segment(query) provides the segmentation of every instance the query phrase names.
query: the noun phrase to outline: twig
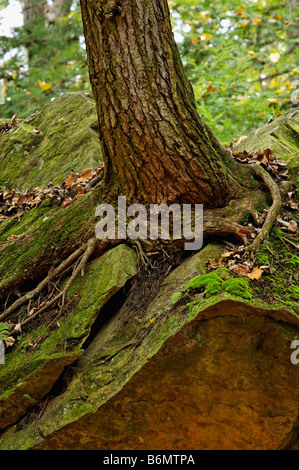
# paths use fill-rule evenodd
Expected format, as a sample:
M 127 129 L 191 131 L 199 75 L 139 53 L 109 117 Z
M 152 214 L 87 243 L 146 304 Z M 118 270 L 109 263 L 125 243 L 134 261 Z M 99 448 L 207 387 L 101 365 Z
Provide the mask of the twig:
M 49 398 L 50 397 L 47 397 L 44 404 L 42 409 L 40 413 L 41 414 L 39 414 L 37 419 L 39 420 L 41 417 L 43 413 Z
M 299 250 L 299 245 L 297 245 L 287 238 L 285 237 L 281 237 L 281 239 L 287 242 L 297 249 Z
M 133 242 L 136 247 L 137 247 L 137 251 L 139 255 L 139 260 L 140 258 L 142 262 L 145 267 L 150 266 L 152 269 L 153 267 L 150 261 L 147 256 L 146 256 L 144 252 L 141 243 L 138 241 L 140 240 L 134 240 Z

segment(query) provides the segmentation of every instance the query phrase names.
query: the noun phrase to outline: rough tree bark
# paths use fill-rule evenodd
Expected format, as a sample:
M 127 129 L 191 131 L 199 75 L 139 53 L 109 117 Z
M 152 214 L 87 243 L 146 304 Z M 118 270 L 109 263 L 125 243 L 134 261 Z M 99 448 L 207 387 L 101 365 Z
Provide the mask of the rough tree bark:
M 105 180 L 110 193 L 126 195 L 130 201 L 146 203 L 202 203 L 207 207 L 224 206 L 231 197 L 233 184 L 226 167 L 228 157 L 211 131 L 197 113 L 193 90 L 185 74 L 172 31 L 167 0 L 81 0 L 81 5 L 92 89 L 96 101 L 99 120 L 100 136 L 105 162 Z
M 299 4 L 298 0 L 286 0 L 286 8 L 290 9 L 291 11 L 295 11 L 296 7 L 297 9 Z
M 40 20 L 47 18 L 49 22 L 54 22 L 61 17 L 68 15 L 72 4 L 72 0 L 53 0 L 52 6 L 47 5 L 47 0 L 24 0 L 22 14 L 23 12 L 23 19 L 25 27 L 30 27 Z

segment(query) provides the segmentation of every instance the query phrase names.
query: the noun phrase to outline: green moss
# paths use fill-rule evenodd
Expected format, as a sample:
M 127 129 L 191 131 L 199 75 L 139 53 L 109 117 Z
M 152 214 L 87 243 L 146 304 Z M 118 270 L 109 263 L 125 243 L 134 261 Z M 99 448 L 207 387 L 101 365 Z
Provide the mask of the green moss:
M 0 401 L 10 396 L 10 402 L 14 401 L 17 409 L 19 399 L 18 387 L 22 385 L 23 394 L 21 399 L 20 416 L 27 405 L 33 406 L 32 399 L 26 392 L 32 388 L 35 380 L 42 381 L 43 368 L 52 363 L 53 371 L 57 370 L 56 364 L 69 364 L 82 355 L 82 345 L 90 333 L 91 328 L 101 308 L 137 271 L 137 258 L 135 252 L 125 245 L 120 245 L 106 252 L 103 256 L 92 261 L 86 268 L 84 277 L 78 277 L 69 292 L 68 297 L 72 298 L 76 293 L 80 292 L 80 300 L 72 312 L 59 318 L 59 326 L 55 323 L 50 331 L 47 324 L 33 329 L 29 332 L 19 336 L 15 346 L 7 352 L 5 360 L 5 367 L 0 367 Z M 0 418 L 5 409 L 5 402 L 0 403 Z M 39 340 L 37 349 L 31 346 Z M 44 385 L 38 385 L 37 389 L 42 390 Z M 57 377 L 53 374 L 53 382 Z M 112 380 L 110 376 L 106 380 Z
M 6 226 L 0 230 L 0 243 L 7 243 L 7 238 L 11 235 L 23 235 L 19 238 L 9 243 L 1 249 L 0 266 L 0 287 L 4 286 L 21 276 L 26 278 L 27 267 L 30 266 L 36 270 L 34 264 L 38 266 L 42 259 L 44 263 L 48 259 L 50 263 L 54 255 L 58 254 L 60 249 L 64 246 L 77 246 L 81 239 L 89 233 L 92 235 L 94 228 L 94 210 L 101 193 L 100 187 L 95 190 L 84 195 L 73 204 L 65 208 L 58 206 L 56 202 L 52 200 L 46 200 L 38 207 L 26 214 L 22 217 L 20 223 L 15 222 L 15 224 Z
M 258 139 L 257 136 L 257 131 L 255 130 L 235 148 L 235 151 L 241 152 L 245 150 L 250 154 L 260 150 L 271 149 L 272 152 L 276 154 L 279 160 L 288 164 L 289 174 L 292 177 L 293 181 L 298 182 L 299 170 L 298 158 L 299 152 L 298 138 L 299 128 L 299 114 L 297 109 L 291 108 L 283 115 L 278 117 L 271 122 L 261 126 L 258 130 Z
M 190 290 L 204 288 L 203 297 L 209 297 L 224 291 L 234 296 L 239 297 L 250 300 L 252 299 L 252 292 L 249 286 L 249 280 L 241 276 L 235 277 L 230 277 L 229 271 L 225 268 L 219 268 L 214 272 L 200 276 L 194 278 L 190 280 L 187 286 L 187 292 L 190 292 Z
M 250 211 L 245 211 L 242 215 L 240 222 L 241 224 L 245 224 L 247 222 L 250 215 Z
M 97 130 L 97 115 L 93 99 L 87 93 L 68 93 L 51 102 L 40 112 L 24 121 L 14 129 L 1 137 L 0 161 L 1 168 L 0 179 L 0 185 L 23 190 L 27 190 L 31 186 L 45 188 L 49 181 L 59 185 L 67 177 L 72 169 L 80 172 L 85 168 L 98 166 L 102 160 L 102 153 Z M 41 129 L 39 134 L 34 133 L 35 126 Z
M 171 299 L 172 304 L 176 304 L 181 298 L 183 294 L 181 293 L 183 292 L 176 292 L 172 294 Z
M 252 290 L 249 285 L 249 281 L 247 278 L 243 277 L 240 277 L 236 278 L 231 278 L 224 281 L 222 285 L 222 289 L 226 291 L 228 293 L 235 296 L 240 297 L 247 300 L 251 300 L 253 296 L 252 291 Z
M 214 272 L 213 273 L 201 275 L 194 278 L 189 281 L 187 286 L 187 290 L 188 292 L 192 289 L 198 289 L 202 287 L 205 287 L 217 284 L 222 284 L 222 281 L 220 277 Z
M 293 255 L 290 257 L 286 257 L 288 258 L 284 259 L 284 264 L 289 267 L 293 268 L 294 270 L 298 270 L 299 266 L 299 257 L 297 255 Z
M 263 276 L 258 285 L 253 282 L 252 287 L 255 293 L 263 298 L 267 298 L 269 303 L 274 304 L 280 307 L 284 307 L 295 313 L 298 306 L 298 271 L 299 259 L 298 255 L 291 253 L 281 240 L 281 236 L 285 236 L 279 228 L 274 228 L 271 243 L 268 244 L 270 251 L 264 245 L 256 255 L 256 264 L 269 266 L 272 274 Z
M 270 253 L 264 245 L 262 245 L 260 249 L 256 254 L 256 259 L 255 261 L 257 265 L 268 265 L 270 262 L 271 258 Z

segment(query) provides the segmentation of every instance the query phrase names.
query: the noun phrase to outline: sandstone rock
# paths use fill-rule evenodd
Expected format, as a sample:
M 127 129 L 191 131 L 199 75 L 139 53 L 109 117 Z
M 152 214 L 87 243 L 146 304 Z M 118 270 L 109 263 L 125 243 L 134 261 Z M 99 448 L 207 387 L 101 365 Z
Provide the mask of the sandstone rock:
M 279 160 L 288 164 L 289 174 L 290 178 L 295 182 L 298 182 L 299 178 L 299 108 L 290 108 L 287 112 L 268 123 L 263 125 L 248 135 L 246 139 L 241 142 L 234 150 L 242 152 L 244 150 L 250 153 L 253 153 L 260 150 L 271 149 L 272 152 L 276 153 L 278 160 Z
M 67 93 L 51 102 L 39 112 L 29 117 L 14 129 L 1 136 L 0 145 L 0 187 L 8 187 L 25 191 L 32 186 L 44 189 L 51 180 L 53 184 L 60 184 L 68 177 L 72 169 L 79 172 L 86 168 L 98 166 L 102 161 L 101 147 L 99 140 L 97 115 L 94 101 L 89 93 Z M 39 132 L 34 132 L 37 127 Z
M 70 378 L 63 392 L 52 398 L 42 417 L 30 423 L 21 431 L 11 427 L 3 434 L 0 441 L 0 449 L 185 449 L 275 449 L 285 447 L 294 438 L 294 428 L 299 407 L 298 400 L 299 370 L 290 361 L 290 344 L 299 333 L 299 319 L 285 308 L 271 308 L 254 300 L 243 299 L 237 289 L 230 289 L 205 298 L 200 294 L 190 299 L 186 288 L 192 278 L 205 274 L 205 261 L 217 253 L 217 247 L 211 245 L 187 260 L 165 279 L 156 298 L 148 307 L 145 314 L 124 316 L 124 306 L 116 304 L 109 306 L 110 320 L 94 335 L 76 364 L 75 373 Z M 230 278 L 226 273 L 218 271 L 227 284 Z
M 135 253 L 128 247 L 120 245 L 91 262 L 86 270 L 84 277 L 76 280 L 67 296 L 72 299 L 76 293 L 80 296 L 78 303 L 70 316 L 59 318 L 59 327 L 56 322 L 53 329 L 48 333 L 42 325 L 23 335 L 22 339 L 18 341 L 17 349 L 7 353 L 5 359 L 5 365 L 0 367 L 0 429 L 5 427 L 17 421 L 24 413 L 38 402 L 52 387 L 62 372 L 64 367 L 72 363 L 81 356 L 83 352 L 82 345 L 89 335 L 93 324 L 100 310 L 115 293 L 132 277 L 136 274 L 137 262 Z M 39 348 L 35 349 L 31 347 L 44 335 L 47 335 Z

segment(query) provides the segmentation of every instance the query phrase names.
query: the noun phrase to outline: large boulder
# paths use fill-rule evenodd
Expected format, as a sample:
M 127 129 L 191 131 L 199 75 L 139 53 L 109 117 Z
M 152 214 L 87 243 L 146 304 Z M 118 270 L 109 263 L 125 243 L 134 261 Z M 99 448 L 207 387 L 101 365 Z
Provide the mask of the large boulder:
M 83 279 L 77 279 L 69 292 L 69 299 L 75 299 L 71 316 L 61 316 L 58 323 L 54 322 L 50 331 L 42 324 L 37 324 L 18 341 L 18 348 L 12 350 L 6 354 L 6 364 L 0 368 L 0 429 L 18 421 L 22 416 L 48 393 L 63 371 L 64 367 L 76 361 L 84 352 L 82 346 L 89 336 L 93 325 L 100 311 L 113 295 L 126 284 L 129 279 L 136 275 L 137 267 L 137 260 L 135 252 L 123 244 L 109 251 L 89 264 Z M 42 338 L 41 346 L 35 347 Z
M 246 139 L 242 140 L 233 150 L 241 152 L 245 150 L 249 153 L 253 153 L 258 151 L 262 151 L 269 149 L 277 155 L 278 159 L 288 164 L 290 178 L 297 183 L 299 180 L 299 108 L 290 108 L 287 112 L 263 125 L 249 134 Z
M 41 415 L 33 411 L 16 425 L 7 429 L 0 438 L 0 449 L 172 449 L 277 449 L 287 447 L 296 437 L 296 426 L 299 409 L 299 367 L 292 365 L 290 344 L 299 334 L 299 321 L 291 307 L 297 302 L 278 302 L 268 305 L 259 299 L 254 284 L 243 278 L 242 284 L 223 267 L 206 275 L 206 263 L 211 256 L 220 255 L 217 245 L 209 245 L 187 260 L 166 277 L 155 297 L 148 305 L 142 291 L 137 293 L 139 301 L 134 297 L 112 301 L 102 313 L 103 319 L 97 326 L 75 366 L 67 367 L 49 397 L 49 404 Z M 200 277 L 206 290 L 193 291 L 189 286 L 195 286 Z
M 89 93 L 67 93 L 52 101 L 39 112 L 26 119 L 16 127 L 0 137 L 0 186 L 12 189 L 26 190 L 31 187 L 39 187 L 43 190 L 51 180 L 54 185 L 62 183 L 69 175 L 71 170 L 80 171 L 85 168 L 96 167 L 102 162 L 102 155 L 98 132 L 98 123 L 94 100 Z

